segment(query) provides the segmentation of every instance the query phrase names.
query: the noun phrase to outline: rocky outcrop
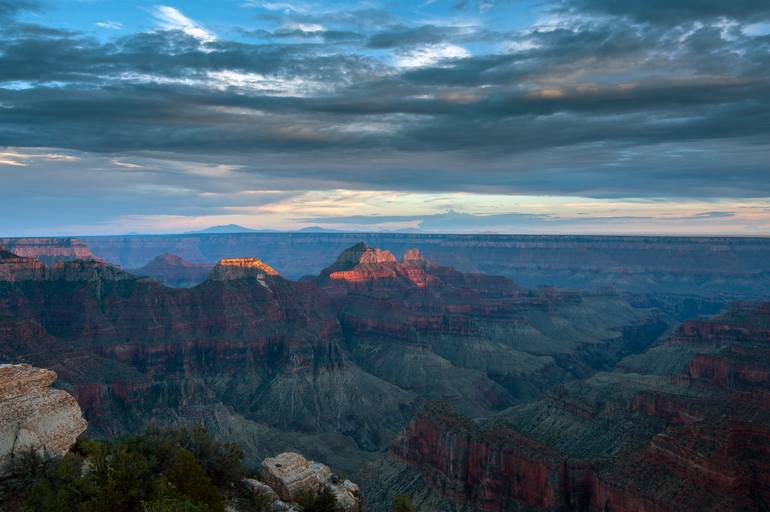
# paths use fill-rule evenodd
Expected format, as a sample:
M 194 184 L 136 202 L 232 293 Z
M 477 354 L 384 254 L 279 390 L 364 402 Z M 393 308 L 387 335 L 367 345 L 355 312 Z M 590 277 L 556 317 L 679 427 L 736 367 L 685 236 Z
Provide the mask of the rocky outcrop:
M 7 250 L 21 257 L 30 258 L 34 258 L 46 264 L 51 264 L 57 261 L 69 261 L 77 259 L 95 259 L 94 255 L 82 240 L 73 238 L 0 238 L 0 246 L 4 246 Z
M 470 287 L 496 292 L 502 290 L 510 294 L 517 294 L 520 290 L 508 279 L 498 276 L 485 276 L 477 274 L 465 274 L 448 267 L 432 264 L 423 258 L 418 249 L 410 248 L 406 250 L 401 261 L 388 251 L 368 247 L 363 242 L 344 250 L 335 263 L 321 271 L 320 282 L 330 290 L 339 290 L 375 292 L 380 291 L 390 294 L 393 290 Z
M 388 251 L 368 247 L 363 243 L 358 243 L 342 252 L 335 262 L 321 272 L 321 276 L 331 281 L 340 281 L 350 283 L 361 283 L 382 280 L 388 280 L 396 278 L 401 274 L 398 262 L 394 255 Z
M 131 279 L 130 275 L 111 265 L 95 259 L 80 259 L 61 261 L 56 261 L 48 265 L 35 258 L 20 256 L 0 248 L 0 281 L 16 282 L 33 281 L 112 281 Z
M 332 473 L 330 468 L 323 464 L 305 459 L 301 454 L 286 452 L 273 457 L 265 459 L 261 465 L 262 477 L 267 485 L 275 492 L 282 501 L 289 502 L 295 502 L 308 495 L 315 496 L 327 489 L 334 494 L 338 509 L 343 512 L 359 512 L 361 508 L 361 499 L 358 486 L 350 481 L 337 478 Z
M 210 278 L 216 280 L 233 280 L 242 279 L 250 277 L 263 278 L 266 276 L 278 276 L 279 274 L 276 270 L 258 258 L 230 258 L 220 260 L 211 273 Z
M 307 493 L 318 494 L 331 477 L 331 471 L 327 465 L 306 460 L 301 454 L 287 452 L 264 460 L 261 466 L 263 477 L 266 483 L 277 492 L 278 496 L 285 501 L 295 501 Z
M 0 477 L 12 473 L 15 459 L 29 452 L 47 456 L 55 456 L 63 454 L 73 445 L 77 438 L 86 428 L 87 424 L 75 399 L 65 391 L 49 388 L 56 379 L 56 374 L 52 371 L 33 367 L 26 364 L 1 364 L 0 369 Z
M 41 262 L 33 258 L 22 257 L 1 248 L 0 246 L 0 281 L 14 281 L 37 280 L 44 278 L 46 274 L 46 266 Z

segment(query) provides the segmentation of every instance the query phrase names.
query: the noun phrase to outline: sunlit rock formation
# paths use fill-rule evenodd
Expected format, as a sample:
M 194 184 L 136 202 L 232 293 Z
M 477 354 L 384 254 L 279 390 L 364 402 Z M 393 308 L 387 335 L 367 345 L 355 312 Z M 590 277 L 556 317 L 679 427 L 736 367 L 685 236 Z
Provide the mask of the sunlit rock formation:
M 222 280 L 240 279 L 250 277 L 278 276 L 280 274 L 269 265 L 257 258 L 228 258 L 220 260 L 213 270 L 210 276 L 211 279 Z
M 0 246 L 5 247 L 9 251 L 21 257 L 34 258 L 46 264 L 50 264 L 56 261 L 68 261 L 76 259 L 95 259 L 95 257 L 83 240 L 72 238 L 0 238 Z

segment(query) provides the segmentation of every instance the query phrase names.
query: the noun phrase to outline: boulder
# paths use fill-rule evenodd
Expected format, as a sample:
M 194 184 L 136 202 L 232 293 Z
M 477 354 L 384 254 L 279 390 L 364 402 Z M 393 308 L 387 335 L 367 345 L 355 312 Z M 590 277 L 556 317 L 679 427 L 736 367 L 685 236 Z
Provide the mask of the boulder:
M 294 501 L 307 494 L 318 495 L 322 490 L 327 489 L 335 496 L 337 507 L 341 512 L 361 512 L 361 500 L 359 486 L 349 480 L 342 480 L 333 475 L 329 467 L 321 463 L 309 461 L 299 454 L 290 452 L 286 452 L 271 458 L 265 459 L 262 463 L 263 480 L 276 492 L 280 500 L 273 503 L 273 511 L 293 510 L 282 508 L 286 502 Z M 254 481 L 254 489 L 262 482 Z
M 30 366 L 26 364 L 1 364 L 0 369 L 0 476 L 6 476 L 12 473 L 15 459 L 24 453 L 33 452 L 41 456 L 58 456 L 67 452 L 87 426 L 80 409 L 74 397 L 64 391 L 50 388 L 57 376 L 55 372 Z
M 279 496 L 283 501 L 293 501 L 308 493 L 316 494 L 324 487 L 331 477 L 332 473 L 328 466 L 317 462 L 309 461 L 299 454 L 291 452 L 285 452 L 274 457 L 265 459 L 262 463 L 263 476 L 265 481 Z

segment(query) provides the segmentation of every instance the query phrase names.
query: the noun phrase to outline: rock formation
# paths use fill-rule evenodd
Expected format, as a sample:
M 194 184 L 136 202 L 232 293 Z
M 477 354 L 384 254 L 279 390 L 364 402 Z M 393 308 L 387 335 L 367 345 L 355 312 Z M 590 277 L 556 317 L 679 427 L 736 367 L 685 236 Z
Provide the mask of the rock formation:
M 223 280 L 244 279 L 242 278 L 252 277 L 279 276 L 278 272 L 270 266 L 257 258 L 229 258 L 220 260 L 211 273 L 211 279 Z
M 49 388 L 56 379 L 56 374 L 52 371 L 33 367 L 26 364 L 0 364 L 0 476 L 6 476 L 13 471 L 15 459 L 30 451 L 45 456 L 54 456 L 63 454 L 73 445 L 77 438 L 86 428 L 87 424 L 75 399 L 65 391 Z
M 55 261 L 50 265 L 46 265 L 36 258 L 20 256 L 0 248 L 0 281 L 16 282 L 31 281 L 92 281 L 103 280 L 114 281 L 126 279 L 132 279 L 130 275 L 115 267 L 104 262 L 94 259 Z
M 33 258 L 22 257 L 1 248 L 0 246 L 0 281 L 13 281 L 36 280 L 44 278 L 46 271 L 45 265 L 40 261 Z
M 331 478 L 331 471 L 327 465 L 306 460 L 301 454 L 287 452 L 264 460 L 261 465 L 263 477 L 268 485 L 275 490 L 280 498 L 285 501 L 294 501 L 300 498 L 305 493 L 317 494 Z
M 287 452 L 264 460 L 261 465 L 262 474 L 266 484 L 275 491 L 281 500 L 289 502 L 296 501 L 309 494 L 315 496 L 325 489 L 330 490 L 334 495 L 339 509 L 344 512 L 359 512 L 361 505 L 360 491 L 357 485 L 348 480 L 344 480 L 334 477 L 329 467 L 323 464 L 305 459 L 301 454 Z
M 77 259 L 95 259 L 94 255 L 83 241 L 79 239 L 69 238 L 0 238 L 0 245 L 16 255 L 27 258 L 34 258 L 46 264 L 51 264 L 57 261 L 69 261 Z

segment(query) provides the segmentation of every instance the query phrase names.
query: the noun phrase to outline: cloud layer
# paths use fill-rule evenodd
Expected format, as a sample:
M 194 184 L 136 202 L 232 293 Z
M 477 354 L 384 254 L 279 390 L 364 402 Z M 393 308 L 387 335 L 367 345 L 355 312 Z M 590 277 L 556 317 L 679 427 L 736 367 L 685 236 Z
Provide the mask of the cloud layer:
M 113 162 L 112 167 L 135 171 L 135 159 L 152 159 L 152 171 L 133 176 L 145 185 L 218 193 L 210 182 L 202 183 L 188 169 L 227 166 L 232 187 L 277 190 L 365 190 L 591 197 L 600 199 L 741 200 L 770 197 L 770 29 L 770 8 L 766 1 L 738 0 L 731 2 L 674 0 L 615 2 L 607 0 L 553 1 L 530 13 L 534 21 L 525 25 L 488 21 L 509 12 L 508 2 L 458 2 L 451 11 L 458 16 L 420 16 L 383 8 L 329 9 L 317 5 L 247 2 L 242 6 L 244 24 L 224 27 L 163 4 L 145 8 L 148 26 L 143 30 L 118 30 L 125 24 L 110 17 L 110 36 L 98 38 L 88 31 L 34 23 L 28 12 L 52 8 L 31 0 L 0 1 L 0 17 L 5 28 L 0 34 L 0 145 L 21 153 L 31 146 L 78 154 L 84 165 L 69 171 L 75 181 L 99 180 L 90 169 Z M 7 158 L 0 161 L 0 173 L 12 165 Z

